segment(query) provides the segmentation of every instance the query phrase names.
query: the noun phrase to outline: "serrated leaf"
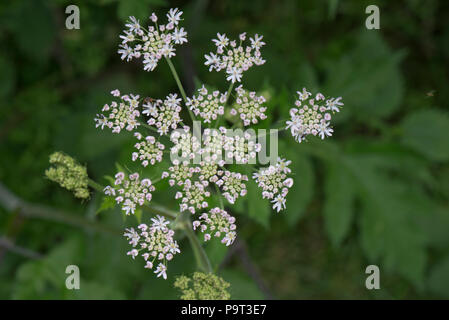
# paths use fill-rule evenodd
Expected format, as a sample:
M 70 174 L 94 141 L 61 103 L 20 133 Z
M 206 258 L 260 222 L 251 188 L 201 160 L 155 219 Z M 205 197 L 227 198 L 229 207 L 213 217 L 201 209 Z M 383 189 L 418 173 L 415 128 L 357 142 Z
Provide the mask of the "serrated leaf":
M 346 112 L 351 112 L 365 121 L 368 115 L 379 117 L 384 117 L 393 113 L 400 105 L 403 95 L 403 83 L 401 74 L 399 68 L 399 64 L 403 56 L 402 52 L 392 52 L 382 38 L 380 33 L 363 30 L 358 36 L 356 45 L 353 50 L 346 54 L 338 61 L 330 63 L 328 67 L 329 71 L 328 78 L 323 91 L 326 95 L 343 97 Z
M 401 124 L 402 132 L 402 137 L 401 141 L 405 145 L 422 154 L 431 160 L 438 161 L 445 161 L 449 159 L 449 144 L 446 135 L 449 130 L 449 117 L 447 113 L 437 110 L 422 110 L 410 114 L 405 117 Z
M 344 167 L 332 162 L 328 164 L 326 173 L 324 189 L 325 189 L 325 199 L 323 212 L 325 219 L 324 223 L 326 231 L 331 241 L 334 246 L 339 246 L 344 238 L 348 233 L 354 214 L 354 200 L 355 198 L 354 183 L 352 178 Z

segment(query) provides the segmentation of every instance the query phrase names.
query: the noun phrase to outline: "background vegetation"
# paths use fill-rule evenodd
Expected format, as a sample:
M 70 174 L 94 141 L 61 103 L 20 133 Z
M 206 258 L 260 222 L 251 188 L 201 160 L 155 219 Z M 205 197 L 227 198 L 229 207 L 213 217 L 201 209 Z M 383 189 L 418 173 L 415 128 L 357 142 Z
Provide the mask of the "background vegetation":
M 231 208 L 239 221 L 239 242 L 227 250 L 212 241 L 205 247 L 218 273 L 231 283 L 232 298 L 323 299 L 362 299 L 449 298 L 449 161 L 448 74 L 447 61 L 449 49 L 448 1 L 380 1 L 276 1 L 272 0 L 242 1 L 95 0 L 71 1 L 16 0 L 0 2 L 0 297 L 5 299 L 90 298 L 163 299 L 178 297 L 172 286 L 174 275 L 193 272 L 195 263 L 187 241 L 180 239 L 182 253 L 170 264 L 169 281 L 157 279 L 139 263 L 126 256 L 127 244 L 120 232 L 124 225 L 135 225 L 135 217 L 123 220 L 118 210 L 103 206 L 104 211 L 97 213 L 103 198 L 94 194 L 90 202 L 80 203 L 68 192 L 44 178 L 49 154 L 56 150 L 64 151 L 88 166 L 89 176 L 105 184 L 103 177 L 114 172 L 116 162 L 129 165 L 133 139 L 131 135 L 115 135 L 95 129 L 93 118 L 103 104 L 110 100 L 109 93 L 112 89 L 158 97 L 177 90 L 167 66 L 162 64 L 152 73 L 144 72 L 140 63 L 123 63 L 116 52 L 125 18 L 132 14 L 144 20 L 153 11 L 162 14 L 171 7 L 180 7 L 185 13 L 185 26 L 189 34 L 189 45 L 179 50 L 175 59 L 189 93 L 193 91 L 198 80 L 227 89 L 221 74 L 209 74 L 203 64 L 203 55 L 212 49 L 211 39 L 218 32 L 236 36 L 241 32 L 263 34 L 267 45 L 262 51 L 267 63 L 244 74 L 246 87 L 268 93 L 270 117 L 260 125 L 264 127 L 286 116 L 295 99 L 294 92 L 303 87 L 332 96 L 342 96 L 346 106 L 336 119 L 334 137 L 323 142 L 314 140 L 298 145 L 284 135 L 280 152 L 294 162 L 295 184 L 288 196 L 288 211 L 276 215 L 250 184 L 249 196 Z M 75 2 L 81 9 L 81 30 L 65 30 L 65 7 Z M 68 291 L 64 285 L 67 264 L 77 264 L 81 271 L 81 291 Z M 370 264 L 379 265 L 381 272 L 381 291 L 365 289 L 365 267 Z M 381 30 L 365 30 L 365 7 L 377 3 L 381 12 Z M 161 203 L 172 203 L 166 189 L 153 196 Z M 21 199 L 18 207 L 8 190 Z

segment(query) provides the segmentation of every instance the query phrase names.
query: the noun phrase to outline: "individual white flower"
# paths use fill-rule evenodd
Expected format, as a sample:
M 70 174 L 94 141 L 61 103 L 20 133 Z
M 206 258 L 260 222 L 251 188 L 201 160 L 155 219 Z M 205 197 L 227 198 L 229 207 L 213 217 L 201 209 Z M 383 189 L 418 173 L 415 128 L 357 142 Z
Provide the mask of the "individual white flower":
M 157 277 L 161 277 L 161 276 L 165 279 L 167 279 L 167 275 L 166 272 L 167 268 L 164 264 L 160 263 L 159 264 L 154 272 L 155 273 L 157 274 Z
M 181 27 L 180 29 L 176 28 L 175 29 L 173 33 L 173 39 L 176 44 L 181 44 L 185 42 L 187 42 L 187 37 L 186 39 L 187 34 L 188 33 L 183 30 L 185 29 Z
M 342 98 L 340 97 L 336 98 L 337 99 L 333 98 L 329 99 L 326 101 L 327 110 L 329 110 L 333 112 L 339 112 L 340 110 L 339 108 L 344 105 L 341 101 Z
M 178 10 L 178 8 L 171 8 L 167 14 L 168 21 L 174 24 L 174 25 L 178 25 L 179 21 L 181 20 L 181 16 L 183 13 L 183 12 Z
M 226 71 L 227 75 L 226 80 L 233 82 L 231 83 L 240 82 L 241 80 L 242 75 L 242 71 L 241 69 L 236 67 L 231 67 L 233 68 L 228 68 Z
M 105 126 L 112 129 L 112 133 L 120 133 L 120 131 L 124 129 L 131 131 L 138 127 L 140 125 L 136 118 L 139 117 L 140 113 L 138 110 L 139 104 L 139 95 L 125 95 L 121 96 L 121 101 L 119 102 L 114 101 L 110 104 L 105 104 L 101 111 L 107 114 L 97 114 L 97 116 L 94 120 L 96 123 L 96 127 L 101 127 L 102 130 Z M 119 90 L 114 90 L 114 97 Z
M 227 213 L 226 211 L 216 207 L 209 211 L 209 213 L 204 213 L 198 218 L 200 219 L 193 222 L 193 228 L 194 230 L 198 228 L 204 233 L 204 241 L 207 241 L 211 239 L 211 236 L 218 237 L 222 237 L 221 242 L 227 246 L 231 245 L 234 241 L 236 237 L 236 231 L 235 218 Z
M 273 203 L 273 209 L 277 210 L 277 212 L 278 212 L 286 208 L 286 198 L 279 194 L 270 202 Z

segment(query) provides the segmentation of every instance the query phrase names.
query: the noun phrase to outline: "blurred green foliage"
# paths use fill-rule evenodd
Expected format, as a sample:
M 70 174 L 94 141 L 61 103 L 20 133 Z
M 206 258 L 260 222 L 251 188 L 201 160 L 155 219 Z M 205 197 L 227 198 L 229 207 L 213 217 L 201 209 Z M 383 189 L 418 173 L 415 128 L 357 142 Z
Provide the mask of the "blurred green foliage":
M 267 45 L 262 51 L 267 63 L 245 74 L 245 86 L 269 94 L 268 108 L 271 116 L 258 127 L 267 127 L 285 118 L 294 101 L 294 92 L 303 87 L 332 96 L 342 96 L 345 106 L 334 122 L 335 132 L 331 139 L 297 144 L 285 133 L 281 134 L 280 154 L 291 161 L 296 183 L 289 194 L 287 212 L 275 215 L 250 182 L 248 200 L 240 200 L 230 209 L 237 215 L 240 238 L 246 242 L 249 255 L 275 298 L 360 298 L 364 299 L 449 298 L 449 144 L 445 135 L 449 131 L 448 90 L 449 25 L 446 18 L 449 11 L 449 2 L 436 0 L 378 1 L 234 1 L 100 0 L 72 1 L 17 0 L 0 2 L 0 181 L 24 200 L 68 211 L 93 223 L 100 222 L 121 229 L 136 223 L 134 217 L 124 220 L 109 199 L 94 195 L 90 202 L 79 203 L 70 193 L 44 178 L 49 154 L 60 149 L 87 166 L 90 177 L 105 184 L 105 176 L 115 173 L 115 162 L 137 168 L 130 160 L 134 137 L 126 134 L 115 135 L 95 129 L 93 118 L 103 104 L 109 101 L 109 92 L 117 87 L 123 92 L 159 97 L 177 89 L 167 66 L 162 64 L 152 73 L 143 72 L 140 63 L 123 63 L 116 52 L 123 23 L 130 14 L 145 20 L 153 10 L 162 15 L 168 8 L 178 6 L 185 12 L 185 26 L 189 34 L 189 46 L 179 50 L 175 60 L 189 91 L 195 83 L 205 82 L 225 91 L 226 85 L 221 74 L 209 73 L 203 65 L 203 55 L 212 49 L 211 39 L 218 32 L 233 35 L 243 32 L 263 34 Z M 169 299 L 178 297 L 172 285 L 176 275 L 193 273 L 195 265 L 187 240 L 179 239 L 183 253 L 170 264 L 169 281 L 157 279 L 140 264 L 126 256 L 127 244 L 120 236 L 99 234 L 47 220 L 26 218 L 0 208 L 0 235 L 10 238 L 19 246 L 41 253 L 44 258 L 33 260 L 0 247 L 0 297 L 19 299 Z M 232 299 L 265 298 L 236 253 L 221 267 L 228 250 L 212 240 L 205 248 L 214 268 L 229 284 Z M 70 291 L 65 288 L 65 266 L 77 264 L 81 271 L 81 291 Z M 379 265 L 381 272 L 381 290 L 368 291 L 365 287 L 365 267 L 370 264 Z M 378 4 L 381 12 L 381 30 L 365 30 L 365 7 L 370 4 Z M 81 13 L 81 30 L 65 30 L 65 6 L 77 3 Z M 153 196 L 159 203 L 171 203 L 171 190 L 165 185 Z M 149 214 L 142 211 L 141 220 L 149 220 Z

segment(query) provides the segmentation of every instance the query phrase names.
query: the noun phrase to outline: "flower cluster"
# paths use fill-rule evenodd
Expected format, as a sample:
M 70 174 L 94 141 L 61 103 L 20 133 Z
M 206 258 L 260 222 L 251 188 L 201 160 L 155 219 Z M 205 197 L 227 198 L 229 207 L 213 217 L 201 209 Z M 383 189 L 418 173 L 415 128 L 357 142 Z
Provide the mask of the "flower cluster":
M 181 252 L 177 243 L 173 238 L 175 232 L 168 228 L 169 221 L 166 221 L 164 217 L 156 216 L 156 218 L 152 218 L 152 224 L 149 226 L 145 224 L 141 224 L 137 227 L 137 231 L 133 228 L 127 228 L 124 234 L 133 248 L 127 254 L 131 256 L 134 260 L 137 255 L 141 255 L 146 262 L 145 268 L 152 269 L 155 261 L 159 262 L 154 272 L 159 277 L 167 278 L 167 262 L 173 259 L 174 255 Z
M 170 151 L 173 155 L 172 159 L 174 164 L 179 164 L 179 162 L 186 164 L 197 155 L 199 154 L 200 147 L 200 143 L 196 136 L 192 135 L 188 126 L 185 126 L 182 131 L 178 130 L 173 132 L 170 138 L 174 145 Z M 174 158 L 175 154 L 179 158 Z
M 74 193 L 75 197 L 85 199 L 89 197 L 88 182 L 88 177 L 86 167 L 79 164 L 71 157 L 60 152 L 56 152 L 52 154 L 51 153 L 49 163 L 54 165 L 45 171 L 45 175 L 51 180 L 57 183 L 64 188 Z
M 248 177 L 240 173 L 232 172 L 227 170 L 223 171 L 219 170 L 218 174 L 220 177 L 216 184 L 224 191 L 223 195 L 229 202 L 233 204 L 239 196 L 245 196 L 247 192 L 245 181 L 248 181 Z
M 185 184 L 186 183 L 190 183 L 192 178 L 194 174 L 199 172 L 199 168 L 192 167 L 188 165 L 182 164 L 178 164 L 172 166 L 168 168 L 169 172 L 164 171 L 161 177 L 162 179 L 169 178 L 168 182 L 170 186 L 174 186 L 175 184 L 179 186 L 181 186 Z
M 196 181 L 192 184 L 189 179 L 184 183 L 182 192 L 178 191 L 175 196 L 175 199 L 181 199 L 180 210 L 181 212 L 189 210 L 193 215 L 197 209 L 203 209 L 208 207 L 208 203 L 205 199 L 210 196 L 210 192 L 206 190 L 204 185 L 198 181 Z
M 162 57 L 170 58 L 176 55 L 174 46 L 177 44 L 182 44 L 187 42 L 187 33 L 183 28 L 178 26 L 183 12 L 176 8 L 170 10 L 167 14 L 168 24 L 157 24 L 158 18 L 154 13 L 150 16 L 150 20 L 154 23 L 154 26 L 148 26 L 148 29 L 140 25 L 140 22 L 134 17 L 130 17 L 130 21 L 126 24 L 127 30 L 124 30 L 124 34 L 120 36 L 122 42 L 119 46 L 118 52 L 121 56 L 121 59 L 129 61 L 135 58 L 143 57 L 144 70 L 149 71 L 153 71 Z
M 315 98 L 311 98 L 312 94 L 303 87 L 303 91 L 298 91 L 297 93 L 299 98 L 296 100 L 295 104 L 297 108 L 290 109 L 290 113 L 291 119 L 286 122 L 287 126 L 286 128 L 290 130 L 293 137 L 300 143 L 305 139 L 307 135 L 311 135 L 318 136 L 322 139 L 328 136 L 332 136 L 333 130 L 330 126 L 331 113 L 335 113 L 340 111 L 340 107 L 344 104 L 341 101 L 341 97 L 327 99 L 320 93 L 316 94 Z
M 198 96 L 194 96 L 191 98 L 187 98 L 187 102 L 186 104 L 193 112 L 197 116 L 199 115 L 204 121 L 205 123 L 209 123 L 213 120 L 216 120 L 218 116 L 224 114 L 224 104 L 226 101 L 226 94 L 221 93 L 217 90 L 210 92 L 203 85 L 198 91 Z
M 228 135 L 224 137 L 224 149 L 226 153 L 226 159 L 235 159 L 236 163 L 243 164 L 248 163 L 252 159 L 256 158 L 257 153 L 261 151 L 261 143 L 255 143 L 256 137 L 251 135 L 248 131 L 241 134 L 237 132 L 232 136 Z
M 231 109 L 230 113 L 233 115 L 238 115 L 243 122 L 244 126 L 248 126 L 251 124 L 257 124 L 259 119 L 263 120 L 267 118 L 265 114 L 266 108 L 263 104 L 267 100 L 262 96 L 256 96 L 256 92 L 249 92 L 242 88 L 242 84 L 235 89 L 237 93 L 236 105 Z
M 287 178 L 287 174 L 292 172 L 287 166 L 292 162 L 279 158 L 278 159 L 277 163 L 266 168 L 261 168 L 258 172 L 254 173 L 253 177 L 260 188 L 262 188 L 262 197 L 265 198 L 270 199 L 273 204 L 273 208 L 278 212 L 286 208 L 286 196 L 290 187 L 293 185 L 293 178 Z
M 150 119 L 146 122 L 150 125 L 154 125 L 157 129 L 160 135 L 164 135 L 168 133 L 170 129 L 176 129 L 178 124 L 182 121 L 179 114 L 181 111 L 181 98 L 178 98 L 177 94 L 169 94 L 164 101 L 159 99 L 152 102 L 148 102 L 143 105 L 144 110 L 142 113 L 150 117 Z
M 107 116 L 104 114 L 97 114 L 96 118 L 94 119 L 96 123 L 96 127 L 101 127 L 102 130 L 105 126 L 111 128 L 113 133 L 119 133 L 123 129 L 131 131 L 139 126 L 139 123 L 136 118 L 141 114 L 138 110 L 139 104 L 139 95 L 126 95 L 120 96 L 120 90 L 115 90 L 110 93 L 115 97 L 120 97 L 121 102 L 114 101 L 110 104 L 105 104 L 102 109 L 102 112 L 108 112 Z
M 150 179 L 139 179 L 139 173 L 130 174 L 128 178 L 123 172 L 120 172 L 115 175 L 114 187 L 110 186 L 106 186 L 104 189 L 104 194 L 111 196 L 116 196 L 115 200 L 118 204 L 122 204 L 122 209 L 127 215 L 135 213 L 136 205 L 142 206 L 146 200 L 151 201 L 152 197 L 152 193 L 155 189 Z
M 153 165 L 157 162 L 161 162 L 163 155 L 163 151 L 165 147 L 162 143 L 158 142 L 155 137 L 151 136 L 147 136 L 144 140 L 136 143 L 134 147 L 138 149 L 138 151 L 132 153 L 132 160 L 135 161 L 138 159 L 142 161 L 142 165 L 145 167 L 149 164 Z M 138 140 L 142 140 L 142 135 L 137 132 L 134 135 Z
M 246 39 L 246 32 L 239 35 L 239 44 L 234 40 L 230 41 L 225 34 L 222 35 L 217 32 L 217 39 L 212 40 L 215 44 L 217 48 L 216 53 L 211 52 L 209 55 L 205 55 L 206 60 L 205 65 L 209 67 L 209 71 L 215 70 L 218 71 L 225 70 L 227 74 L 227 80 L 233 83 L 242 81 L 241 80 L 243 72 L 247 70 L 254 65 L 261 65 L 265 63 L 261 56 L 260 49 L 265 44 L 262 40 L 263 37 L 256 34 L 254 38 L 250 38 L 251 45 L 243 46 L 242 44 Z
M 235 218 L 227 213 L 226 211 L 216 207 L 209 211 L 209 213 L 204 213 L 198 218 L 200 219 L 193 222 L 193 229 L 200 228 L 201 232 L 206 232 L 204 236 L 204 240 L 207 241 L 211 239 L 211 236 L 217 237 L 221 237 L 223 235 L 221 242 L 228 246 L 232 244 L 236 237 L 236 231 Z
M 220 277 L 211 273 L 207 273 L 195 272 L 191 278 L 183 275 L 176 278 L 173 286 L 180 290 L 182 294 L 180 298 L 183 300 L 229 300 L 231 296 L 227 290 L 230 285 L 229 283 L 225 281 Z

